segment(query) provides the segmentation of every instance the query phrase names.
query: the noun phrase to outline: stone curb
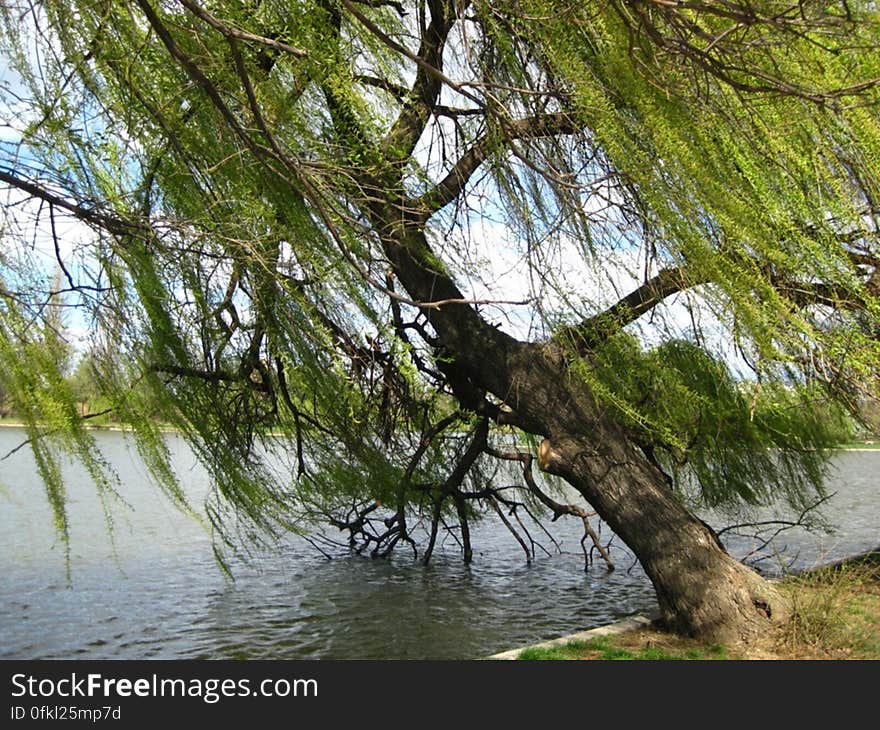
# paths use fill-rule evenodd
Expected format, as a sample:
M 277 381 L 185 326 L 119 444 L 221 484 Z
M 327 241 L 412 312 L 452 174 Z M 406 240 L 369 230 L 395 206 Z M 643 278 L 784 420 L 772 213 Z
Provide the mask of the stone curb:
M 598 637 L 619 634 L 652 625 L 652 619 L 642 616 L 636 616 L 623 621 L 568 635 L 536 644 L 505 651 L 484 658 L 488 660 L 516 660 L 520 653 L 527 649 L 534 648 L 549 648 L 566 644 L 571 641 L 584 641 Z

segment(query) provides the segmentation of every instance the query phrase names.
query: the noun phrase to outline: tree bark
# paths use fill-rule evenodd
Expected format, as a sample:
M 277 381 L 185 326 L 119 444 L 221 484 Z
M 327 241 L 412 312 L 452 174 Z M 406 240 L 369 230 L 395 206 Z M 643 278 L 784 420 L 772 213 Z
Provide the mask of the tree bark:
M 517 398 L 510 406 L 526 414 L 528 422 L 539 423 L 545 439 L 542 445 L 542 469 L 563 478 L 576 489 L 638 558 L 655 589 L 664 625 L 676 632 L 718 642 L 747 640 L 788 616 L 787 602 L 772 584 L 727 554 L 712 531 L 697 517 L 689 512 L 670 488 L 667 479 L 627 437 L 606 410 L 602 409 L 582 381 L 567 374 L 561 354 L 552 347 L 525 347 L 522 364 L 515 376 Z

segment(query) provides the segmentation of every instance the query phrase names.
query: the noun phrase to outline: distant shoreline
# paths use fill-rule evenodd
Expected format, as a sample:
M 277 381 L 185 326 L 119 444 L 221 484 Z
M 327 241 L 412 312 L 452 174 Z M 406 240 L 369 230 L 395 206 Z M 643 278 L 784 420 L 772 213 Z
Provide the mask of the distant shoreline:
M 871 439 L 863 442 L 852 442 L 835 447 L 831 450 L 840 451 L 880 451 L 880 439 Z M 125 432 L 133 431 L 132 427 L 114 423 L 105 425 L 99 424 L 84 424 L 84 429 L 96 431 Z M 0 428 L 25 428 L 25 424 L 21 422 L 0 418 Z M 160 427 L 160 430 L 166 433 L 180 433 L 180 430 L 172 427 Z
M 134 429 L 130 426 L 124 426 L 116 423 L 104 425 L 100 424 L 87 424 L 82 425 L 86 430 L 95 431 L 130 432 Z M 25 424 L 21 422 L 4 419 L 0 419 L 0 428 L 26 428 Z M 169 433 L 178 433 L 180 430 L 169 427 L 160 427 L 161 431 Z

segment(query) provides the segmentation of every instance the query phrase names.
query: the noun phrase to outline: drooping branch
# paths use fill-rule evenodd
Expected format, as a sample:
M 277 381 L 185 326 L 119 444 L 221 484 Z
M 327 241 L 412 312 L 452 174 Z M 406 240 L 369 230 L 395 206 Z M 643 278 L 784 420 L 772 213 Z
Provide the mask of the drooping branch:
M 232 130 L 238 133 L 241 139 L 253 147 L 253 142 L 238 121 L 223 99 L 221 93 L 201 69 L 197 62 L 182 49 L 154 9 L 147 0 L 136 0 L 151 27 L 176 63 L 181 67 L 194 82 L 204 90 L 216 108 L 224 118 Z
M 776 285 L 779 293 L 800 307 L 806 307 L 816 305 L 823 305 L 836 309 L 853 310 L 866 308 L 866 301 L 850 288 L 822 282 L 790 282 L 785 279 L 780 279 Z
M 214 107 L 224 120 L 230 129 L 259 160 L 271 167 L 270 160 L 276 160 L 286 168 L 290 169 L 290 160 L 283 156 L 279 156 L 277 151 L 256 141 L 237 118 L 223 98 L 223 94 L 205 73 L 193 57 L 186 53 L 177 42 L 171 32 L 147 0 L 136 0 L 151 27 L 174 60 L 193 82 L 205 92 Z M 278 169 L 272 169 L 277 174 L 282 174 Z
M 510 513 L 514 518 L 522 531 L 529 542 L 531 555 L 534 560 L 535 556 L 535 546 L 540 547 L 545 554 L 549 557 L 551 554 L 543 545 L 534 539 L 519 514 L 519 507 L 522 507 L 527 514 L 532 518 L 545 534 L 549 536 L 554 545 L 558 548 L 559 544 L 547 531 L 525 504 L 517 504 L 510 509 Z
M 40 433 L 34 437 L 27 438 L 0 457 L 0 461 L 4 461 L 25 447 L 31 444 L 36 440 L 49 437 L 59 433 L 60 429 L 51 429 Z M 117 408 L 111 407 L 95 412 L 76 416 L 81 421 L 86 421 L 98 418 L 115 412 Z
M 430 561 L 435 547 L 440 523 L 442 516 L 442 499 L 436 498 L 433 502 L 432 506 L 430 534 L 426 549 L 423 555 L 422 561 L 426 566 Z
M 284 159 L 285 155 L 268 125 L 256 96 L 250 77 L 236 41 L 234 37 L 228 37 L 228 41 L 238 75 L 246 94 L 251 112 L 260 130 L 279 159 Z
M 150 370 L 157 373 L 163 373 L 174 376 L 194 378 L 214 383 L 225 382 L 241 382 L 245 380 L 240 374 L 231 373 L 217 369 L 208 371 L 195 368 L 164 363 L 160 364 L 158 363 L 150 366 Z
M 462 419 L 463 415 L 461 411 L 456 411 L 447 415 L 428 428 L 423 434 L 415 452 L 409 461 L 403 477 L 404 481 L 410 481 L 423 455 L 433 442 L 436 437 L 448 428 Z
M 386 79 L 365 74 L 354 74 L 352 80 L 357 83 L 379 89 L 388 93 L 401 102 L 407 99 L 410 93 L 410 89 L 406 87 Z
M 468 565 L 472 562 L 473 556 L 473 550 L 471 542 L 469 522 L 464 500 L 460 495 L 457 489 L 453 494 L 453 499 L 459 521 L 459 528 L 461 536 L 464 563 Z
M 407 524 L 407 510 L 412 501 L 406 494 L 414 492 L 423 494 L 426 500 L 419 500 L 422 507 L 429 506 L 430 532 L 427 546 L 421 558 L 425 565 L 430 561 L 441 525 L 448 532 L 454 529 L 443 521 L 443 505 L 451 501 L 458 516 L 457 530 L 461 538 L 456 537 L 462 548 L 465 562 L 469 563 L 473 558 L 467 501 L 497 498 L 510 507 L 520 506 L 500 496 L 500 491 L 491 489 L 474 492 L 461 490 L 465 478 L 485 448 L 489 427 L 487 419 L 479 421 L 467 441 L 467 445 L 457 458 L 451 471 L 443 483 L 412 483 L 412 476 L 424 452 L 437 436 L 461 419 L 462 413 L 452 413 L 427 428 L 402 478 L 394 512 L 382 518 L 378 513 L 385 504 L 375 499 L 355 501 L 346 506 L 338 505 L 331 507 L 312 505 L 312 515 L 348 534 L 348 547 L 360 555 L 366 551 L 373 557 L 388 557 L 399 543 L 405 542 L 413 549 L 414 557 L 418 559 L 418 549 Z
M 410 339 L 407 330 L 407 325 L 403 319 L 400 302 L 392 297 L 390 301 L 392 320 L 397 337 L 407 345 L 410 358 L 419 371 L 435 379 L 439 379 L 441 375 L 428 366 L 424 359 L 420 356 L 416 347 Z M 413 328 L 417 330 L 422 339 L 429 345 L 437 343 L 422 329 L 413 323 Z M 394 291 L 394 280 L 392 275 L 389 271 L 386 276 L 386 286 L 389 291 Z
M 468 472 L 485 449 L 489 430 L 489 419 L 481 419 L 474 430 L 472 439 L 467 448 L 457 462 L 455 467 L 440 489 L 441 495 L 451 495 L 457 512 L 462 539 L 464 561 L 467 565 L 472 561 L 473 553 L 470 537 L 470 532 L 465 499 L 460 490 L 461 485 Z
M 341 531 L 349 533 L 349 546 L 359 553 L 370 544 L 377 541 L 376 535 L 368 529 L 371 524 L 370 514 L 379 509 L 382 505 L 377 501 L 372 501 L 364 504 L 353 504 L 347 515 L 342 518 L 329 515 L 328 520 L 330 524 L 336 527 Z M 358 546 L 358 540 L 362 540 L 362 544 Z
M 336 74 L 348 75 L 347 65 L 343 61 L 340 49 L 343 18 L 339 10 L 334 3 L 323 0 L 318 4 L 326 15 L 327 31 L 326 45 L 333 50 L 333 65 L 330 72 L 317 79 L 326 103 L 338 140 L 343 141 L 358 155 L 369 146 L 367 134 L 354 109 L 347 94 L 341 87 Z

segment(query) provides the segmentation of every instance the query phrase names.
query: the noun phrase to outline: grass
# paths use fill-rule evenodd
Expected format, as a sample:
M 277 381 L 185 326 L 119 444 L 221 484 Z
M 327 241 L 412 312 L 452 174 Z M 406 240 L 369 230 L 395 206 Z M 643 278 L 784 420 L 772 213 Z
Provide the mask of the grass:
M 530 660 L 795 660 L 831 659 L 880 660 L 880 552 L 874 552 L 853 561 L 788 578 L 779 585 L 791 601 L 792 610 L 791 619 L 771 633 L 747 644 L 724 646 L 709 644 L 667 633 L 652 627 L 586 641 L 574 641 L 553 648 L 529 648 L 520 653 L 519 659 Z
M 880 450 L 880 439 L 849 442 L 839 445 L 837 448 L 844 450 L 848 449 L 873 450 Z
M 792 618 L 780 631 L 777 641 L 782 651 L 786 651 L 793 658 L 880 659 L 880 552 L 874 552 L 857 560 L 788 579 L 783 585 L 792 603 Z
M 608 660 L 689 660 L 726 659 L 724 646 L 714 645 L 703 648 L 681 646 L 677 647 L 665 647 L 648 642 L 642 646 L 623 646 L 618 637 L 603 636 L 586 641 L 572 641 L 560 646 L 549 648 L 529 648 L 520 653 L 518 660 L 560 660 L 583 659 Z

